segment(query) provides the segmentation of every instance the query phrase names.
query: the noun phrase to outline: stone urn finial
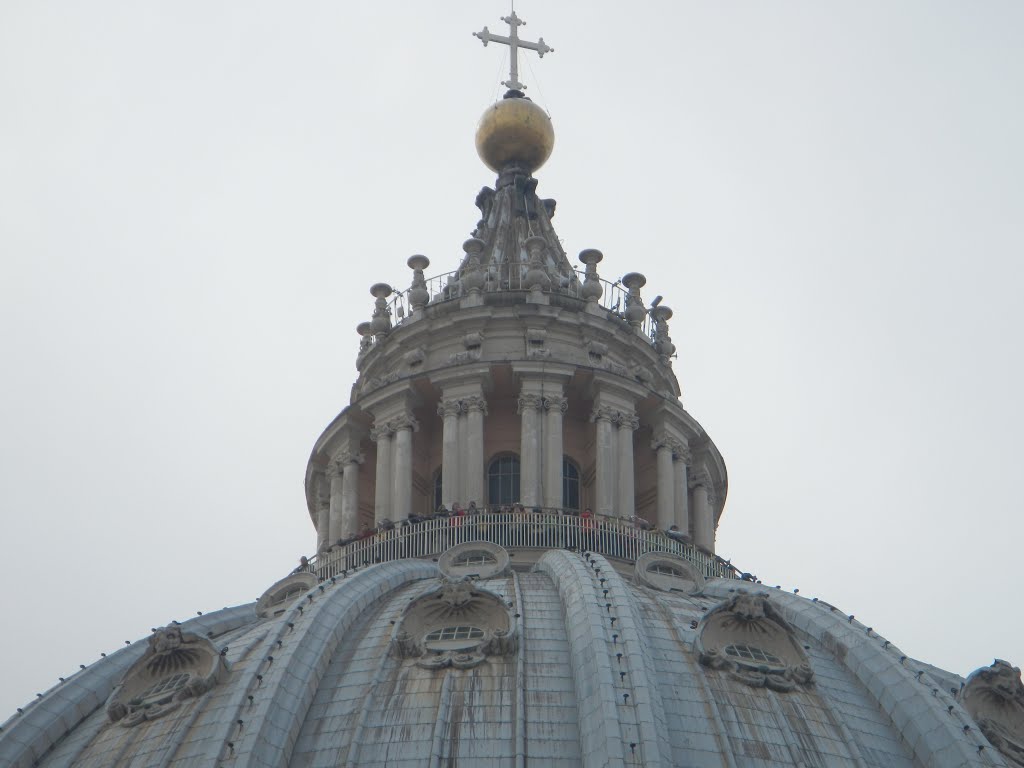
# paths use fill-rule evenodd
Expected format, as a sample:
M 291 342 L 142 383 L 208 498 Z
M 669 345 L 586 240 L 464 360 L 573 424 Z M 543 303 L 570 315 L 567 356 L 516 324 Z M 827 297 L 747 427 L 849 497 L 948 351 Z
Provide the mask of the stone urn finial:
M 429 266 L 429 260 L 426 256 L 417 254 L 409 257 L 407 261 L 409 268 L 413 270 L 413 280 L 408 295 L 409 302 L 413 312 L 425 307 L 430 298 L 430 293 L 427 289 L 423 271 Z
M 525 277 L 525 287 L 533 291 L 544 291 L 550 287 L 551 280 L 543 260 L 548 245 L 544 237 L 532 236 L 525 240 L 525 245 L 529 259 L 529 268 Z
M 356 331 L 361 337 L 359 349 L 359 353 L 360 355 L 366 352 L 372 345 L 372 341 L 373 333 L 370 322 L 361 322 L 356 326 Z
M 654 340 L 655 349 L 664 363 L 675 353 L 676 348 L 671 339 L 669 332 L 668 321 L 673 315 L 673 311 L 668 307 L 660 304 L 651 308 L 649 312 L 654 322 L 655 327 Z
M 485 280 L 485 275 L 481 265 L 480 257 L 485 246 L 484 242 L 477 238 L 473 237 L 466 240 L 463 245 L 466 257 L 461 273 L 461 282 L 465 291 L 471 295 L 479 294 Z
M 646 283 L 646 277 L 640 273 L 632 272 L 623 276 L 622 282 L 628 290 L 625 301 L 624 316 L 632 327 L 639 331 L 647 314 L 639 291 Z
M 586 265 L 584 283 L 581 290 L 582 297 L 589 303 L 596 304 L 602 295 L 603 291 L 596 265 L 603 260 L 603 253 L 596 249 L 585 249 L 579 253 L 578 259 Z
M 370 294 L 375 297 L 375 306 L 370 324 L 373 332 L 379 339 L 386 335 L 391 329 L 390 310 L 387 305 L 387 297 L 391 295 L 393 291 L 392 287 L 385 283 L 377 283 L 370 287 Z

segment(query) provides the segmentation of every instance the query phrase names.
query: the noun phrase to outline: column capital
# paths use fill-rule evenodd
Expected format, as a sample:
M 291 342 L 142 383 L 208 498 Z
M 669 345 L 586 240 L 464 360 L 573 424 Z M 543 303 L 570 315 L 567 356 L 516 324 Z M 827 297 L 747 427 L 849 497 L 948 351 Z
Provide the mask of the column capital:
M 388 422 L 388 426 L 395 432 L 406 429 L 414 432 L 419 430 L 419 422 L 409 413 L 403 414 Z
M 555 396 L 547 396 L 543 397 L 543 408 L 548 411 L 559 411 L 564 414 L 568 409 L 568 401 L 567 397 L 554 395 Z
M 387 439 L 391 437 L 395 431 L 390 422 L 386 422 L 370 429 L 369 434 L 371 441 L 378 442 L 382 439 Z
M 605 421 L 613 423 L 619 412 L 613 408 L 606 406 L 600 406 L 594 408 L 591 413 L 590 418 L 590 422 Z
M 689 488 L 704 487 L 710 498 L 713 491 L 713 485 L 709 473 L 704 469 L 699 469 L 691 472 L 689 479 Z
M 443 418 L 450 416 L 457 416 L 463 411 L 463 405 L 462 401 L 456 398 L 442 399 L 437 406 L 437 414 Z
M 689 448 L 681 443 L 677 443 L 673 449 L 673 458 L 678 461 L 688 466 L 693 464 L 693 456 Z
M 653 450 L 657 451 L 663 448 L 668 448 L 675 452 L 681 444 L 675 438 L 663 432 L 659 432 L 654 434 L 651 441 L 650 446 Z
M 517 413 L 520 414 L 527 410 L 540 410 L 543 406 L 543 399 L 540 395 L 531 393 L 522 393 L 518 399 L 517 404 Z
M 473 412 L 481 412 L 485 417 L 488 413 L 487 401 L 481 396 L 477 395 L 473 395 L 462 399 L 461 406 L 464 411 L 468 413 Z
M 362 464 L 366 458 L 360 450 L 346 450 L 340 452 L 333 457 L 332 464 L 341 467 L 350 464 Z
M 617 424 L 620 429 L 625 429 L 636 430 L 639 426 L 639 418 L 634 414 L 619 411 L 613 422 Z
M 324 473 L 328 480 L 332 480 L 335 478 L 340 478 L 343 474 L 343 465 L 339 464 L 337 461 L 332 459 L 328 464 Z

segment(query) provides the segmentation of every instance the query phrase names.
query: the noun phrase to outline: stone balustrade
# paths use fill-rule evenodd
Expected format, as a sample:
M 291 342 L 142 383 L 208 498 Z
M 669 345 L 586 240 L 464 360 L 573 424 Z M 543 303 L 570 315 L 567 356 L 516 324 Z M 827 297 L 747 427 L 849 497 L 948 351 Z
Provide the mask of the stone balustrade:
M 309 560 L 309 569 L 325 580 L 351 569 L 398 559 L 436 557 L 455 544 L 482 540 L 497 544 L 509 550 L 582 549 L 596 552 L 614 559 L 634 562 L 644 553 L 654 551 L 676 554 L 695 564 L 706 577 L 740 578 L 737 569 L 721 558 L 690 543 L 670 537 L 658 530 L 646 530 L 625 519 L 599 516 L 590 519 L 550 510 L 545 512 L 507 513 L 488 512 L 458 517 L 444 517 L 415 522 L 404 521 L 391 528 L 343 545 L 336 545 Z

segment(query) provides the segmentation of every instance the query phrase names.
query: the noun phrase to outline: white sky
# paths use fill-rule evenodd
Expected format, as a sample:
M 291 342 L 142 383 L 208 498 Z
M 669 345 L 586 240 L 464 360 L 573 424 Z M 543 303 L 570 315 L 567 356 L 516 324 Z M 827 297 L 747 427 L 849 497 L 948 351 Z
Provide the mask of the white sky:
M 301 489 L 305 463 L 315 438 L 349 398 L 359 322 L 370 317 L 370 283 L 409 284 L 408 255 L 426 253 L 435 273 L 457 267 L 461 244 L 476 221 L 475 192 L 493 180 L 472 149 L 476 119 L 498 94 L 503 46 L 484 47 L 469 34 L 485 25 L 500 33 L 506 4 L 491 0 L 402 3 L 279 2 L 60 2 L 6 0 L 0 6 L 0 581 L 5 587 L 0 719 L 67 674 L 163 623 L 254 599 L 315 545 Z M 685 405 L 712 435 L 730 467 L 730 495 L 719 533 L 719 552 L 771 583 L 825 599 L 870 624 L 909 654 L 962 674 L 999 657 L 1024 664 L 1019 596 L 1020 501 L 1024 172 L 1024 5 L 1018 2 L 637 2 L 521 2 L 526 38 L 542 35 L 556 53 L 521 66 L 530 94 L 553 114 L 558 142 L 538 191 L 559 201 L 555 224 L 569 253 L 600 247 L 606 279 L 637 269 L 670 307 Z

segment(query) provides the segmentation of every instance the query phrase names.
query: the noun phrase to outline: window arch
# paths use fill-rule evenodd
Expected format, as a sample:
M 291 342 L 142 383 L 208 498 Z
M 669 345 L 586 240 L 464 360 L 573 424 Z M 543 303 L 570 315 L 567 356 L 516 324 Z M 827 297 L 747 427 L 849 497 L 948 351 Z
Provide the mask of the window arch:
M 580 472 L 578 466 L 567 456 L 563 456 L 562 469 L 562 505 L 564 509 L 571 510 L 580 510 Z
M 488 466 L 487 474 L 488 484 L 488 505 L 514 504 L 520 500 L 520 461 L 518 456 L 514 454 L 506 454 L 494 458 Z

